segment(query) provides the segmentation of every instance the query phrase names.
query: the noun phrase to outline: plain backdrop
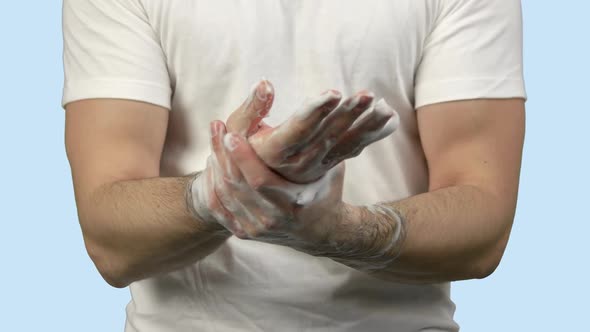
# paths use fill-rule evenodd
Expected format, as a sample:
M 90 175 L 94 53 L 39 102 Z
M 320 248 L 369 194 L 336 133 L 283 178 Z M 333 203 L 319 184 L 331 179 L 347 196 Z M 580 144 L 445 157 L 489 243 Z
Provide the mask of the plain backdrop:
M 586 1 L 555 1 L 523 0 L 525 36 L 525 76 L 528 95 L 526 139 L 517 214 L 510 242 L 500 267 L 487 279 L 453 283 L 452 297 L 457 305 L 456 318 L 464 331 L 491 332 L 506 331 L 588 331 L 587 316 L 590 310 L 589 271 L 590 198 L 588 194 L 590 165 L 590 111 L 587 99 L 590 95 L 589 77 L 590 3 Z M 102 280 L 85 252 L 75 209 L 72 185 L 63 142 L 64 113 L 60 105 L 63 80 L 61 14 L 61 1 L 22 1 L 3 2 L 0 21 L 2 46 L 0 55 L 2 108 L 0 119 L 0 331 L 122 331 L 125 317 L 124 309 L 129 299 L 129 289 L 113 289 Z

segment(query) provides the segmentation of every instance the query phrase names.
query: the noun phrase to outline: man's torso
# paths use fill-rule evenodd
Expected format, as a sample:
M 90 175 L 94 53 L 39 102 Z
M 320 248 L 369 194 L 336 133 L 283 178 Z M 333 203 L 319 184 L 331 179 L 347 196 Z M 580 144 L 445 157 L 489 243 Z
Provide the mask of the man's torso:
M 401 199 L 427 190 L 427 170 L 418 135 L 414 106 L 414 79 L 425 41 L 437 18 L 438 0 L 363 1 L 345 0 L 306 1 L 248 0 L 140 0 L 165 54 L 174 93 L 168 133 L 162 159 L 162 176 L 184 175 L 204 167 L 209 152 L 208 123 L 215 119 L 224 120 L 245 99 L 251 85 L 264 76 L 275 85 L 276 99 L 267 122 L 272 125 L 280 124 L 307 98 L 333 87 L 347 96 L 361 89 L 369 89 L 396 109 L 401 119 L 400 128 L 392 135 L 367 148 L 359 157 L 348 161 L 344 190 L 344 201 L 355 204 L 368 204 L 380 201 Z M 449 297 L 449 284 L 411 286 L 381 281 L 327 259 L 314 257 L 283 247 L 232 238 L 216 252 L 193 265 L 165 275 L 140 281 L 131 285 L 133 299 L 127 308 L 127 331 L 405 331 L 456 331 L 458 327 L 453 320 L 454 305 Z

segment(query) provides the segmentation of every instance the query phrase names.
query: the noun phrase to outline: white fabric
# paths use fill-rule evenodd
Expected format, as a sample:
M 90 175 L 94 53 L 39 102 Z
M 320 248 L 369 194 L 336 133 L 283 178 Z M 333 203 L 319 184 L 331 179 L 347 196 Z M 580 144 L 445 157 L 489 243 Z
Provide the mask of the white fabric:
M 521 11 L 518 0 L 322 0 L 176 0 L 65 0 L 63 9 L 65 82 L 62 104 L 85 98 L 126 98 L 152 103 L 170 109 L 170 124 L 161 165 L 162 176 L 184 175 L 204 167 L 208 150 L 208 123 L 215 119 L 224 120 L 244 100 L 251 85 L 265 75 L 276 87 L 276 102 L 267 121 L 274 126 L 286 119 L 306 97 L 334 87 L 347 95 L 367 87 L 399 111 L 402 125 L 397 132 L 365 150 L 358 158 L 347 162 L 344 196 L 347 202 L 358 204 L 400 199 L 427 191 L 427 169 L 417 130 L 415 109 L 428 104 L 459 99 L 525 97 L 522 70 Z M 327 259 L 311 257 L 288 248 L 232 238 L 216 252 L 196 264 L 162 276 L 136 282 L 130 285 L 132 300 L 127 307 L 126 332 L 207 331 L 457 331 L 449 283 L 413 286 L 380 281 Z

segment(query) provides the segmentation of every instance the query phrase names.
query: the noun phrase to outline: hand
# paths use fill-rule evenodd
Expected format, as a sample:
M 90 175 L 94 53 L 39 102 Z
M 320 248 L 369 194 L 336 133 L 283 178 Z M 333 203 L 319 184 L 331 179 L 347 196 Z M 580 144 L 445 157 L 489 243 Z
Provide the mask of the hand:
M 361 91 L 341 103 L 341 94 L 334 90 L 329 90 L 316 97 L 307 99 L 291 117 L 278 127 L 270 127 L 261 120 L 269 113 L 274 97 L 274 91 L 270 82 L 263 80 L 253 87 L 250 97 L 227 119 L 227 128 L 229 132 L 236 132 L 247 138 L 259 157 L 272 169 L 290 181 L 298 183 L 309 183 L 321 178 L 326 172 L 343 160 L 358 156 L 365 147 L 391 134 L 399 126 L 399 117 L 392 108 L 382 100 L 376 103 L 372 94 L 367 91 Z
M 324 177 L 329 178 L 325 174 L 344 159 L 357 155 L 367 145 L 390 134 L 397 126 L 399 121 L 393 110 L 383 101 L 371 106 L 373 96 L 365 90 L 348 99 L 338 107 L 341 97 L 337 91 L 330 90 L 316 98 L 308 100 L 288 121 L 273 129 L 262 121 L 270 110 L 274 97 L 272 86 L 269 82 L 263 81 L 254 86 L 249 97 L 228 119 L 228 128 L 244 136 L 248 136 L 252 144 L 252 148 L 263 162 L 274 165 L 278 173 L 293 181 L 308 182 Z M 224 207 L 214 188 L 215 181 L 219 181 L 218 168 L 213 161 L 218 159 L 212 155 L 208 160 L 207 168 L 192 183 L 192 188 L 188 191 L 194 214 L 209 222 L 218 222 L 228 229 L 238 232 L 239 224 L 235 224 L 231 213 Z M 330 204 L 330 208 L 336 208 L 338 215 L 343 206 L 338 204 Z M 368 110 L 364 117 L 350 127 L 361 114 Z M 309 191 L 299 187 L 300 194 L 310 195 Z M 340 169 L 336 168 L 343 176 L 344 168 L 343 163 Z M 300 205 L 305 200 L 303 196 L 298 199 Z M 299 144 L 302 139 L 306 139 L 307 144 Z M 334 213 L 323 213 L 319 215 L 329 216 Z M 321 141 L 328 137 L 328 144 Z M 294 159 L 300 163 L 294 164 Z M 342 130 L 351 127 L 346 131 Z
M 245 138 L 237 134 L 228 134 L 222 121 L 213 121 L 211 125 L 211 140 L 213 155 L 207 162 L 211 177 L 207 179 L 213 188 L 214 195 L 222 205 L 211 205 L 212 213 L 223 218 L 223 225 L 239 238 L 249 239 L 290 246 L 305 251 L 313 251 L 319 244 L 330 242 L 329 235 L 339 225 L 346 204 L 342 200 L 342 189 L 345 165 L 341 162 L 315 183 L 303 185 L 290 182 L 271 171 L 259 157 Z
M 307 131 L 301 129 L 302 124 L 309 125 L 311 129 L 318 130 L 319 126 L 311 121 L 315 121 L 319 124 L 324 117 L 338 105 L 340 97 L 337 92 L 329 91 L 320 97 L 319 102 L 305 104 L 307 113 L 312 113 L 308 118 L 308 122 L 294 121 L 288 121 L 280 126 L 273 128 L 265 124 L 263 120 L 270 110 L 274 97 L 273 85 L 266 81 L 262 81 L 253 86 L 248 97 L 237 110 L 230 115 L 227 127 L 242 136 L 250 137 L 257 152 L 268 160 L 278 160 L 282 155 L 279 147 L 287 145 L 280 139 L 295 139 L 306 136 Z M 213 161 L 217 159 L 212 154 L 208 159 L 206 168 L 191 181 L 191 186 L 187 192 L 187 202 L 193 214 L 206 221 L 213 222 L 218 222 L 230 230 L 230 215 L 225 209 L 221 208 L 221 204 L 213 189 L 217 172 Z M 317 156 L 317 154 L 307 152 L 308 158 Z
M 254 240 L 286 246 L 312 255 L 332 258 L 336 261 L 367 272 L 380 270 L 389 265 L 396 257 L 403 239 L 403 231 L 401 221 L 391 209 L 378 204 L 367 207 L 354 207 L 342 202 L 342 190 L 345 166 L 341 162 L 317 182 L 303 185 L 290 182 L 270 170 L 258 156 L 245 138 L 237 134 L 227 134 L 224 124 L 219 121 L 211 122 L 211 141 L 213 153 L 210 163 L 214 171 L 213 184 L 215 196 L 224 206 L 217 206 L 216 214 L 226 216 L 224 226 L 239 238 Z M 398 220 L 394 225 L 390 221 L 392 217 Z

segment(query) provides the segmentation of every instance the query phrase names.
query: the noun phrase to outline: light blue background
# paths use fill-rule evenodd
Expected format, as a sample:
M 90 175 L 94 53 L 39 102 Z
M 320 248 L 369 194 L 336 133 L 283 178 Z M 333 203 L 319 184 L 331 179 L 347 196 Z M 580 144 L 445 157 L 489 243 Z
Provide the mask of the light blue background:
M 590 159 L 590 112 L 587 99 L 590 95 L 589 77 L 590 5 L 587 1 L 552 1 L 524 0 L 526 85 L 529 93 L 526 142 L 517 215 L 509 246 L 499 269 L 488 279 L 454 283 L 453 298 L 458 307 L 456 317 L 463 331 L 493 332 L 504 331 L 590 331 L 587 321 L 590 308 L 588 255 L 590 251 L 589 183 Z M 124 308 L 129 298 L 128 290 L 112 289 L 100 278 L 84 249 L 75 209 L 71 180 L 63 143 L 64 112 L 60 107 L 63 80 L 61 18 L 61 3 L 53 1 L 12 1 L 3 3 L 0 22 L 2 38 L 1 66 L 2 74 L 1 92 L 3 101 L 0 122 L 1 161 L 0 166 L 0 221 L 0 331 L 123 331 Z

